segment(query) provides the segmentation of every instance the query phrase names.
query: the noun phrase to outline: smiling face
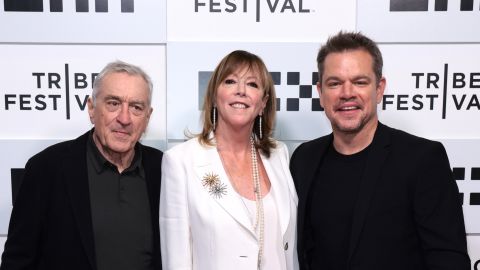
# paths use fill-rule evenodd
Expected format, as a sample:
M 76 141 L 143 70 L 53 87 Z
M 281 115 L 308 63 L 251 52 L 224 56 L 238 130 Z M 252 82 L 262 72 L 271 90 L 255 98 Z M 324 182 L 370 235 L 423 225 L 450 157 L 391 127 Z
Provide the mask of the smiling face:
M 217 89 L 217 93 L 215 102 L 218 112 L 218 124 L 217 131 L 226 128 L 232 128 L 236 130 L 247 128 L 251 131 L 256 117 L 261 114 L 266 105 L 267 98 L 264 94 L 265 92 L 257 71 L 251 68 L 241 67 L 227 77 L 222 81 Z
M 325 111 L 326 116 L 330 120 L 334 133 L 342 134 L 340 133 L 348 134 L 364 132 L 369 132 L 376 129 L 378 118 L 376 108 L 382 98 L 385 86 L 385 78 L 380 78 L 378 85 L 373 68 L 373 60 L 370 54 L 366 51 L 362 49 L 348 50 L 337 53 L 329 53 L 325 59 L 323 76 L 317 86 L 320 97 L 320 102 Z
M 132 154 L 136 143 L 140 138 L 146 129 L 152 110 L 148 102 L 149 93 L 148 86 L 144 79 L 140 76 L 130 75 L 124 72 L 116 72 L 105 75 L 101 85 L 94 105 L 92 99 L 88 99 L 88 109 L 91 122 L 94 124 L 94 140 L 101 153 L 106 157 L 117 154 L 124 155 Z

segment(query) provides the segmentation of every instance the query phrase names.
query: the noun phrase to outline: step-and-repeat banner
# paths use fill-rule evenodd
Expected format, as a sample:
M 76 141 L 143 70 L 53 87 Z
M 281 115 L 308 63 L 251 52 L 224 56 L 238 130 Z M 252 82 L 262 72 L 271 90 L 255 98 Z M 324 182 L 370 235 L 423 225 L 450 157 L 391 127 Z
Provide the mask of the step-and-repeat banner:
M 4 124 L 0 134 L 0 226 L 0 253 L 6 237 L 14 193 L 18 189 L 25 163 L 29 157 L 53 143 L 74 138 L 91 128 L 85 107 L 94 78 L 106 63 L 119 59 L 141 66 L 151 75 L 154 85 L 153 103 L 154 111 L 143 142 L 163 150 L 183 141 L 186 134 L 199 132 L 201 111 L 206 85 L 214 68 L 225 55 L 236 49 L 248 50 L 262 57 L 273 77 L 277 93 L 277 119 L 275 136 L 286 143 L 291 151 L 302 142 L 330 133 L 330 125 L 320 106 L 315 84 L 318 79 L 316 71 L 316 54 L 322 42 L 340 30 L 359 30 L 379 42 L 384 57 L 387 86 L 384 97 L 378 108 L 381 122 L 420 136 L 441 141 L 445 145 L 462 198 L 472 269 L 480 270 L 480 126 L 478 122 L 480 107 L 480 30 L 477 26 L 480 21 L 480 0 L 399 0 L 379 1 L 357 0 L 333 1 L 299 0 L 188 0 L 184 1 L 96 0 L 34 0 L 28 1 L 0 0 L 0 117 Z

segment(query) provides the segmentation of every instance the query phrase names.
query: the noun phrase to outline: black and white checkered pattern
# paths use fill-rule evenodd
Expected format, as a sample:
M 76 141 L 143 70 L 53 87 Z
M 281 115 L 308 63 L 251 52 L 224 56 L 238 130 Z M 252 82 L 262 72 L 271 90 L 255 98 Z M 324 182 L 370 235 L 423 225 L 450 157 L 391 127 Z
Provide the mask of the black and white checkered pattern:
M 465 174 L 466 168 L 464 167 L 455 167 L 451 170 L 453 171 L 454 179 L 458 181 L 464 181 L 465 179 Z M 474 192 L 470 193 L 470 200 L 469 205 L 480 205 L 480 192 Z M 471 170 L 471 175 L 470 180 L 472 181 L 476 181 L 480 180 L 480 167 L 472 167 Z M 463 203 L 464 201 L 464 194 L 460 192 L 461 199 Z

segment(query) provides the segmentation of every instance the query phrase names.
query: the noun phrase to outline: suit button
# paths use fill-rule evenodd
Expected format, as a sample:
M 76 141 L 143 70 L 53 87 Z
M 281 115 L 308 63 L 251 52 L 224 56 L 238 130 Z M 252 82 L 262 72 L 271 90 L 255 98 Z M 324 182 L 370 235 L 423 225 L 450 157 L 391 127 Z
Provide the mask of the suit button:
M 288 250 L 288 242 L 286 242 L 284 246 L 284 250 Z

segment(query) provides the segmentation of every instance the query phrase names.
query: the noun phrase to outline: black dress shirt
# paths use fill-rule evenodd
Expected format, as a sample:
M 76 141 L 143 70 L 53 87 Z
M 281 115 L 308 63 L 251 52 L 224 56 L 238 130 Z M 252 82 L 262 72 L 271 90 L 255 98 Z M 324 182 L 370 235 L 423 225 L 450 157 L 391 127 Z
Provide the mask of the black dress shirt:
M 117 167 L 105 159 L 97 148 L 91 133 L 87 147 L 87 161 L 93 229 L 97 270 L 104 270 L 128 270 L 135 269 L 142 270 L 153 269 L 152 255 L 153 251 L 153 238 L 151 216 L 144 170 L 142 164 L 141 153 L 136 146 L 134 157 L 130 166 L 120 174 Z

